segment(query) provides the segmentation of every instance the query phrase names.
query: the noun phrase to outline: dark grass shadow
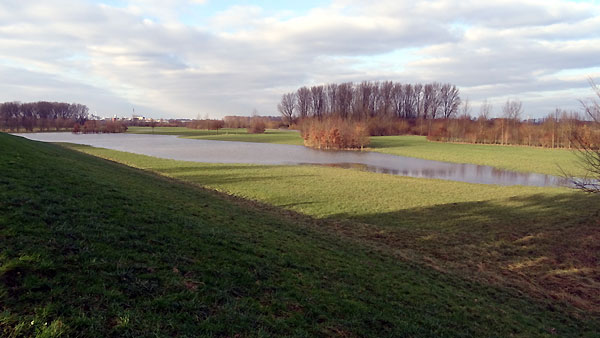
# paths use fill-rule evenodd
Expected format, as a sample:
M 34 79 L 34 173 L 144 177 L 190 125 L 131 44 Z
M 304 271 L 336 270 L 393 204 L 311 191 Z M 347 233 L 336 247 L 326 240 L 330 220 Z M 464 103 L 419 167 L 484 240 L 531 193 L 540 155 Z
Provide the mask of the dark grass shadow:
M 284 208 L 291 208 L 302 205 L 310 205 L 319 203 L 317 202 L 295 202 L 297 203 L 293 203 L 283 204 L 277 205 L 277 207 Z
M 517 236 L 537 231 L 564 230 L 573 230 L 580 225 L 598 224 L 600 217 L 600 197 L 576 192 L 556 195 L 550 195 L 538 194 L 525 197 L 521 196 L 502 200 L 494 200 L 475 202 L 453 203 L 424 208 L 401 210 L 395 212 L 356 216 L 347 218 L 388 227 L 399 227 L 438 231 L 446 233 L 461 232 L 477 238 L 490 238 L 502 234 L 506 235 L 513 234 Z
M 166 176 L 183 179 L 197 184 L 214 185 L 227 183 L 256 182 L 265 182 L 276 181 L 282 179 L 286 179 L 302 177 L 306 178 L 311 177 L 315 175 L 288 175 L 284 174 L 280 175 L 262 175 L 258 173 L 253 174 L 252 172 L 245 174 L 240 174 L 240 171 L 247 171 L 273 168 L 270 166 L 220 166 L 216 167 L 212 166 L 191 166 L 189 167 L 181 167 L 164 169 L 160 168 L 148 168 L 151 170 Z
M 517 287 L 540 296 L 563 300 L 578 308 L 600 314 L 600 196 L 573 192 L 556 195 L 539 194 L 502 200 L 446 204 L 425 208 L 415 208 L 386 213 L 355 215 L 340 214 L 333 216 L 331 220 L 347 220 L 372 226 L 350 230 L 348 234 L 369 242 L 378 243 L 391 249 L 405 251 L 443 269 L 447 268 L 490 279 L 505 285 Z
M 212 166 L 208 165 L 203 165 L 200 163 L 196 166 L 181 166 L 170 168 L 149 168 L 155 171 L 167 174 L 174 174 L 182 172 L 199 171 L 214 171 L 233 170 L 237 171 L 252 170 L 268 169 L 271 168 L 279 166 L 259 165 L 246 165 L 248 166 L 240 165 L 224 165 L 220 164 Z
M 199 174 L 195 175 L 191 174 L 187 175 L 181 173 L 176 175 L 168 175 L 176 179 L 184 179 L 187 181 L 198 184 L 211 186 L 212 185 L 225 184 L 238 183 L 261 182 L 265 182 L 265 184 L 282 178 L 278 176 L 258 176 L 252 177 L 248 176 L 244 177 L 240 177 L 237 175 L 205 175 Z M 293 177 L 309 176 L 311 175 L 298 175 Z
M 547 254 L 551 251 L 563 252 L 567 255 L 580 257 L 583 262 L 600 265 L 600 197 L 581 193 L 565 193 L 558 195 L 548 195 L 538 194 L 525 197 L 516 197 L 503 200 L 495 200 L 476 202 L 453 203 L 424 208 L 415 208 L 385 213 L 354 215 L 338 214 L 329 218 L 348 220 L 372 225 L 385 232 L 386 236 L 376 236 L 364 235 L 391 245 L 435 250 L 440 247 L 449 250 L 469 247 L 471 251 L 482 250 L 502 250 L 506 251 L 515 250 L 509 255 Z M 596 244 L 590 238 L 599 239 Z

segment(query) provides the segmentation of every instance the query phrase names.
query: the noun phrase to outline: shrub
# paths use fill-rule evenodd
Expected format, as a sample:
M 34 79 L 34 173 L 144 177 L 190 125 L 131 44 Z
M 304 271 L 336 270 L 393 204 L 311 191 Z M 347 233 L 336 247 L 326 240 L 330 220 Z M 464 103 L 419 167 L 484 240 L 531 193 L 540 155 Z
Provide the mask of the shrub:
M 194 120 L 188 123 L 187 126 L 189 128 L 196 129 L 217 130 L 218 130 L 224 127 L 224 122 L 223 120 L 205 119 L 203 120 Z
M 325 120 L 311 119 L 307 119 L 302 122 L 301 129 L 301 134 L 304 140 L 304 144 L 307 146 L 320 149 L 361 149 L 369 144 L 369 135 L 367 126 L 363 123 L 331 118 Z
M 247 132 L 253 134 L 257 134 L 264 133 L 265 131 L 266 125 L 262 118 L 256 117 L 252 117 L 250 122 L 250 126 L 247 128 Z
M 82 133 L 98 133 L 99 131 L 98 125 L 97 121 L 93 120 L 89 120 L 85 122 L 82 128 Z
M 100 127 L 100 132 L 105 133 L 122 133 L 126 131 L 128 129 L 127 126 L 120 122 L 113 121 L 109 121 Z
M 388 116 L 381 117 L 373 117 L 369 119 L 367 123 L 368 127 L 368 131 L 370 136 L 381 136 L 400 135 L 409 133 L 410 127 L 411 127 L 409 121 L 405 119 L 401 119 Z
M 73 128 L 74 133 L 110 133 L 122 133 L 124 132 L 129 128 L 121 122 L 115 121 L 106 121 L 108 122 L 93 120 L 87 120 L 83 125 L 75 124 Z

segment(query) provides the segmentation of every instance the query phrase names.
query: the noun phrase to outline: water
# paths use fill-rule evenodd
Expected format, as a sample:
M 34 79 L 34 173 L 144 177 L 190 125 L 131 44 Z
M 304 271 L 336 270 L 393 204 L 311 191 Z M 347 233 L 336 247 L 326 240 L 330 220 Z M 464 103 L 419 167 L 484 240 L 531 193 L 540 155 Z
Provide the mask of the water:
M 504 170 L 482 165 L 450 163 L 370 152 L 346 151 L 320 151 L 301 146 L 257 143 L 185 139 L 167 135 L 109 134 L 37 133 L 14 134 L 34 140 L 48 142 L 68 142 L 177 160 L 214 163 L 240 163 L 278 165 L 291 165 L 314 164 L 356 169 L 389 174 L 425 178 L 431 178 L 483 184 L 540 186 L 561 186 L 568 185 L 567 180 L 559 177 L 534 173 L 523 173 Z

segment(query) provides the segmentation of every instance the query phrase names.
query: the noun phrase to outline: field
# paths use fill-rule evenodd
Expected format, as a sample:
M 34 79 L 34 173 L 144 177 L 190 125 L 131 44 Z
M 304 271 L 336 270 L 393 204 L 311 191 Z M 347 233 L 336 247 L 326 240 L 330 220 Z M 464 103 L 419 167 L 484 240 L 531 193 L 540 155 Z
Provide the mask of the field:
M 433 267 L 447 269 L 476 278 L 520 289 L 544 297 L 548 295 L 584 309 L 600 313 L 600 268 L 597 263 L 600 246 L 600 213 L 598 196 L 592 196 L 562 188 L 506 187 L 404 177 L 343 169 L 312 166 L 265 166 L 197 163 L 161 159 L 140 155 L 82 146 L 70 146 L 81 151 L 211 189 L 336 223 L 341 233 L 350 239 L 360 239 L 380 248 L 385 247 L 398 255 Z
M 129 127 L 128 133 L 145 134 L 177 135 L 185 138 L 198 139 L 229 141 L 251 142 L 268 143 L 283 144 L 302 145 L 303 141 L 298 131 L 290 131 L 269 129 L 263 134 L 248 134 L 245 129 L 236 129 L 226 128 L 218 130 L 203 130 L 178 127 L 155 127 L 154 133 L 150 127 Z
M 205 164 L 173 161 L 83 146 L 45 144 L 0 134 L 0 329 L 3 335 L 51 335 L 187 336 L 199 335 L 254 336 L 288 335 L 301 336 L 594 336 L 600 329 L 599 198 L 564 189 L 486 186 L 433 180 L 425 180 L 333 168 Z
M 442 161 L 460 163 L 471 163 L 491 166 L 503 169 L 525 172 L 534 172 L 558 176 L 562 176 L 562 170 L 574 175 L 584 175 L 585 171 L 579 166 L 577 158 L 573 151 L 566 149 L 553 149 L 518 146 L 484 145 L 435 142 L 430 142 L 421 136 L 385 136 L 381 137 L 372 137 L 371 146 L 372 150 L 384 153 Z
M 564 149 L 550 149 L 515 146 L 483 145 L 434 142 L 428 142 L 424 136 L 382 136 L 378 137 L 371 137 L 371 143 L 368 150 L 397 155 L 449 162 L 460 163 L 469 163 L 492 166 L 503 169 L 525 172 L 533 172 L 561 176 L 563 170 L 569 174 L 582 176 L 586 173 L 580 166 L 573 151 Z M 226 129 L 220 130 L 218 135 L 213 131 L 182 128 L 155 128 L 154 132 L 158 134 L 179 135 L 188 138 L 206 139 L 230 141 L 259 142 L 300 145 L 304 143 L 297 131 L 269 130 L 264 134 L 247 134 L 245 129 Z M 136 133 L 152 133 L 151 128 L 143 127 L 132 127 L 129 132 Z

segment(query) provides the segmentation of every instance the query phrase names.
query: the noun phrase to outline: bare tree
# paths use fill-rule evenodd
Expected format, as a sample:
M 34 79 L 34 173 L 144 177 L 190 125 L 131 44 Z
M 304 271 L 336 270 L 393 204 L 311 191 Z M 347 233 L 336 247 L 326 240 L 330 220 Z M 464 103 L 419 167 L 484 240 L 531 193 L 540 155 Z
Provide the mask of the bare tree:
M 403 109 L 404 107 L 403 113 L 403 117 L 408 118 L 413 118 L 415 114 L 414 109 L 414 88 L 412 84 L 405 84 L 403 87 L 402 91 L 403 95 Z
M 432 104 L 433 104 L 435 93 L 433 84 L 426 84 L 423 89 L 423 101 L 422 106 L 423 104 L 423 118 L 427 119 L 431 109 Z
M 368 81 L 364 81 L 359 84 L 355 90 L 355 104 L 353 109 L 355 118 L 359 120 L 366 118 L 372 115 L 373 108 L 373 104 L 374 84 Z
M 313 86 L 310 90 L 311 94 L 312 104 L 311 108 L 313 116 L 315 116 L 321 119 L 323 115 L 325 100 L 324 90 L 323 86 Z
M 369 117 L 374 117 L 378 115 L 379 111 L 378 107 L 379 107 L 382 100 L 382 98 L 380 94 L 380 88 L 381 84 L 378 82 L 374 82 L 371 84 L 372 88 L 371 94 L 368 103 L 368 107 Z
M 331 84 L 327 84 L 325 87 L 325 99 L 326 103 L 325 106 L 325 110 L 326 114 L 331 115 L 337 114 L 337 108 L 339 99 L 338 96 L 338 84 L 333 83 Z
M 423 114 L 423 102 L 424 100 L 423 85 L 419 83 L 416 83 L 413 87 L 413 94 L 414 100 L 413 98 L 415 110 L 414 112 L 416 118 L 420 118 Z
M 431 89 L 431 94 L 429 110 L 430 117 L 431 119 L 435 119 L 437 114 L 439 111 L 441 104 L 442 100 L 441 89 L 441 84 L 439 83 L 433 83 Z
M 490 119 L 493 107 L 491 103 L 488 102 L 486 98 L 482 103 L 480 107 L 479 118 L 484 120 L 488 120 Z
M 335 111 L 341 118 L 345 119 L 349 117 L 350 111 L 352 105 L 353 97 L 353 84 L 348 82 L 338 85 L 337 92 L 337 102 Z
M 395 117 L 399 118 L 403 117 L 403 109 L 404 105 L 403 94 L 403 88 L 402 84 L 398 83 L 395 83 L 393 89 L 393 94 L 392 98 L 393 102 L 393 108 Z
M 471 122 L 471 107 L 469 98 L 467 98 L 460 103 L 460 111 L 457 118 L 448 121 L 448 132 L 451 140 L 453 136 L 456 139 L 460 139 L 464 140 L 467 136 L 467 129 Z
M 442 110 L 444 118 L 448 119 L 449 118 L 456 114 L 460 103 L 459 89 L 454 85 L 447 83 L 442 85 L 440 93 Z
M 286 122 L 290 125 L 294 122 L 294 113 L 296 105 L 296 93 L 288 93 L 283 95 L 281 101 L 278 105 L 278 109 L 281 114 Z
M 577 189 L 587 192 L 594 193 L 600 193 L 600 101 L 592 99 L 588 101 L 580 100 L 587 115 L 591 120 L 591 131 L 586 135 L 574 135 L 573 142 L 577 149 L 577 153 L 580 160 L 587 173 L 584 178 L 576 178 L 571 175 L 567 177 Z M 590 78 L 590 84 L 596 95 L 600 100 L 600 88 Z
M 297 102 L 298 114 L 301 119 L 304 118 L 308 117 L 308 115 L 311 105 L 311 90 L 306 87 L 302 87 L 297 90 Z
M 461 106 L 460 112 L 461 112 L 459 117 L 462 118 L 471 118 L 471 106 L 469 98 L 467 98 L 461 103 L 460 108 Z
M 387 116 L 391 113 L 393 105 L 394 85 L 393 81 L 385 81 L 380 85 L 379 90 L 379 95 L 380 99 L 378 100 L 379 104 L 377 109 L 380 116 Z
M 477 137 L 479 142 L 487 142 L 486 137 L 484 133 L 492 112 L 493 106 L 488 102 L 486 98 L 482 103 L 480 107 L 479 115 L 477 120 L 478 128 L 478 137 Z
M 518 100 L 507 100 L 504 106 L 503 107 L 503 116 L 508 119 L 511 120 L 519 120 L 522 113 L 522 102 Z
M 508 138 L 511 133 L 513 128 L 510 127 L 514 125 L 520 120 L 522 112 L 522 102 L 518 100 L 512 100 L 508 99 L 503 107 L 503 113 L 502 130 L 503 144 L 508 144 Z

